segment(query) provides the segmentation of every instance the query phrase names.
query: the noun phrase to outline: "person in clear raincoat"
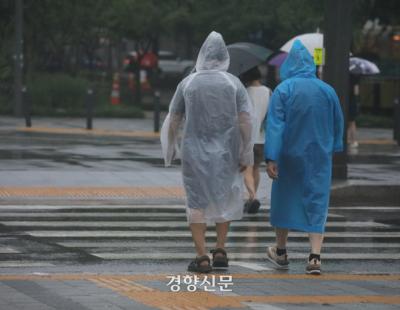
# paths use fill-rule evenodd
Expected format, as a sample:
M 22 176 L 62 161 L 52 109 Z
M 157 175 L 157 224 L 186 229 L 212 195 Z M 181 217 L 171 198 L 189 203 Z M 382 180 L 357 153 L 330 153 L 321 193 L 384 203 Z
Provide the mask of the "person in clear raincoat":
M 286 249 L 286 244 L 289 228 L 309 233 L 311 252 L 306 270 L 310 274 L 320 274 L 320 254 L 328 211 L 331 180 L 332 162 L 333 153 L 343 151 L 343 129 L 344 125 L 342 112 L 339 100 L 333 88 L 316 77 L 316 68 L 311 55 L 299 40 L 296 40 L 280 70 L 282 81 L 273 93 L 269 109 L 266 127 L 265 157 L 267 161 L 267 174 L 274 179 L 272 189 L 270 219 L 271 225 L 276 228 L 276 234 L 277 246 L 269 247 L 267 251 L 268 258 L 280 268 L 287 268 L 288 264 Z
M 206 254 L 205 239 L 206 225 L 216 223 L 217 239 L 216 248 L 212 250 L 213 256 L 212 267 L 228 267 L 228 261 L 226 252 L 224 248 L 230 221 L 242 219 L 243 213 L 243 181 L 241 173 L 246 167 L 253 164 L 252 124 L 253 116 L 252 105 L 245 89 L 239 79 L 227 72 L 230 60 L 227 48 L 221 35 L 216 32 L 211 32 L 200 49 L 196 64 L 195 71 L 179 83 L 169 107 L 169 113 L 164 122 L 161 132 L 161 142 L 166 166 L 170 165 L 177 152 L 178 129 L 183 125 L 181 148 L 181 156 L 183 181 L 187 199 L 187 218 L 189 223 L 197 254 L 196 258 L 188 267 L 188 271 L 205 272 L 211 271 L 211 263 L 209 258 Z

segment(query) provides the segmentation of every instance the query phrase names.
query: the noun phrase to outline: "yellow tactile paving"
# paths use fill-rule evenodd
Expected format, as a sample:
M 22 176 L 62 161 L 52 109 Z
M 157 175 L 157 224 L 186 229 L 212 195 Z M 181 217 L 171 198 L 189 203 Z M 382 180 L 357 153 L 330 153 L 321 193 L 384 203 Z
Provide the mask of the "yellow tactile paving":
M 281 274 L 259 273 L 255 273 L 253 274 L 228 274 L 234 279 L 255 279 L 304 280 L 313 280 L 318 281 L 322 280 L 343 281 L 400 281 L 400 274 L 392 275 L 385 275 L 377 274 L 379 275 L 357 274 L 324 274 L 315 277 L 303 274 Z M 116 280 L 139 281 L 159 281 L 166 280 L 169 274 L 100 274 L 51 274 L 37 275 L 33 274 L 27 275 L 0 275 L 0 281 L 7 280 L 53 280 L 57 281 L 70 280 L 80 280 L 109 279 Z M 187 274 L 185 272 L 182 276 Z
M 82 135 L 105 136 L 133 137 L 154 138 L 159 138 L 159 133 L 148 131 L 120 131 L 116 130 L 96 129 L 88 130 L 81 128 L 63 128 L 41 127 L 34 127 L 28 128 L 22 127 L 18 127 L 16 131 L 25 132 L 41 133 L 60 134 L 67 134 Z
M 17 127 L 16 130 L 20 132 L 44 133 L 55 134 L 69 134 L 82 135 L 105 136 L 135 137 L 152 138 L 159 138 L 161 134 L 150 131 L 129 131 L 117 130 L 97 129 L 87 130 L 83 128 L 71 128 L 49 127 L 33 127 L 29 128 L 23 127 Z M 389 145 L 396 145 L 396 141 L 388 139 L 365 139 L 358 142 L 361 144 L 366 144 Z
M 394 145 L 398 144 L 395 142 L 397 141 L 385 139 L 367 139 L 366 140 L 362 140 L 358 141 L 359 144 L 363 144 L 380 145 Z
M 299 304 L 342 304 L 365 303 L 388 304 L 400 304 L 400 296 L 386 295 L 318 295 L 283 295 L 279 296 L 275 295 L 276 296 L 236 296 L 232 298 L 242 302 L 269 303 Z
M 184 191 L 182 187 L 0 187 L 0 198 L 26 198 L 30 197 L 35 198 L 131 198 L 135 199 L 146 198 L 184 198 Z
M 214 308 L 244 308 L 244 302 L 279 304 L 345 304 L 362 303 L 391 304 L 396 305 L 400 304 L 400 296 L 388 295 L 269 295 L 261 296 L 219 295 L 203 291 L 191 292 L 176 292 L 162 291 L 137 283 L 139 281 L 166 281 L 166 275 L 160 274 L 149 275 L 149 274 L 126 275 L 104 274 L 106 275 L 86 274 L 54 274 L 52 275 L 0 275 L 0 280 L 18 280 L 22 281 L 31 280 L 42 280 L 65 281 L 83 280 L 90 281 L 102 287 L 110 289 L 117 293 L 150 307 L 163 310 L 210 310 Z M 400 275 L 362 275 L 340 274 L 327 274 L 320 277 L 315 277 L 297 274 L 232 274 L 233 279 L 277 279 L 300 280 L 307 279 L 313 281 L 331 280 L 342 281 L 400 281 Z

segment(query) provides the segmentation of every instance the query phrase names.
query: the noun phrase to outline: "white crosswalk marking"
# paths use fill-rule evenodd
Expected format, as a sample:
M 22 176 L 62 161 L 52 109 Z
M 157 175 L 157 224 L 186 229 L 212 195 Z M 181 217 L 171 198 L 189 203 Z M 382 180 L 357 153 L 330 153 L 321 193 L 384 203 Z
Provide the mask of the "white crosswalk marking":
M 193 245 L 190 232 L 187 227 L 185 207 L 181 205 L 98 205 L 33 205 L 0 205 L 0 224 L 11 229 L 19 235 L 29 236 L 33 240 L 64 250 L 57 255 L 61 256 L 65 253 L 85 253 L 94 259 L 113 260 L 188 260 L 194 257 Z M 331 208 L 326 229 L 323 258 L 331 260 L 400 260 L 400 229 L 395 226 L 370 220 L 346 218 L 340 211 L 370 212 L 378 208 L 384 212 L 400 212 L 400 207 L 393 206 L 385 207 L 366 207 L 355 207 Z M 269 223 L 268 209 L 264 207 L 258 215 L 245 215 L 243 220 L 232 223 L 226 246 L 232 265 L 259 271 L 269 270 L 269 265 L 264 264 L 266 246 L 274 243 L 274 233 Z M 304 260 L 309 250 L 307 234 L 299 232 L 292 232 L 289 238 L 290 260 Z M 25 253 L 19 248 L 0 241 L 0 255 L 13 255 L 11 259 L 3 259 L 0 267 L 18 266 L 16 257 Z M 21 265 L 32 266 L 51 266 L 53 261 L 28 260 L 26 256 L 21 256 Z M 207 235 L 207 246 L 211 248 L 216 237 L 215 231 L 211 228 Z
M 164 228 L 167 226 L 177 228 L 184 228 L 188 227 L 187 223 L 182 221 L 168 221 L 168 223 L 158 222 L 130 221 L 98 221 L 94 222 L 76 221 L 0 221 L 0 223 L 9 226 L 20 226 L 53 227 L 100 227 L 104 228 L 133 227 L 139 227 L 146 228 L 144 227 Z M 349 227 L 386 227 L 391 226 L 386 224 L 371 222 L 328 222 L 326 227 L 340 227 L 344 226 Z M 263 228 L 270 227 L 266 221 L 256 222 L 241 221 L 239 222 L 232 222 L 231 227 L 252 227 Z
M 135 237 L 160 237 L 165 236 L 174 238 L 185 237 L 191 237 L 191 233 L 188 231 L 145 231 L 111 230 L 107 231 L 103 230 L 82 230 L 78 231 L 56 230 L 51 231 L 47 230 L 26 231 L 29 235 L 37 237 L 45 237 L 49 238 L 54 237 L 76 237 L 87 238 L 110 237 L 124 238 Z M 324 234 L 326 238 L 333 237 L 358 238 L 362 239 L 377 238 L 400 238 L 400 232 L 379 232 L 367 233 L 327 232 Z M 250 238 L 265 237 L 274 237 L 275 233 L 272 231 L 268 232 L 250 231 L 246 231 L 242 232 L 230 232 L 229 237 L 246 237 Z M 306 233 L 293 232 L 289 235 L 292 237 L 306 237 Z M 209 231 L 206 236 L 213 237 L 217 236 L 215 231 Z
M 180 253 L 169 252 L 165 253 L 94 253 L 95 256 L 106 259 L 164 259 L 170 260 L 181 259 L 193 259 L 193 253 Z M 326 253 L 323 255 L 324 259 L 339 260 L 348 259 L 356 260 L 360 259 L 367 260 L 374 260 L 378 259 L 380 260 L 389 259 L 400 260 L 400 254 L 396 254 L 376 253 L 372 254 L 364 253 L 352 253 L 350 256 L 346 253 Z M 235 260 L 252 259 L 257 259 L 261 260 L 266 258 L 264 253 L 234 253 L 230 252 L 229 255 L 230 258 Z M 290 253 L 290 259 L 300 259 L 304 260 L 307 256 L 303 253 Z

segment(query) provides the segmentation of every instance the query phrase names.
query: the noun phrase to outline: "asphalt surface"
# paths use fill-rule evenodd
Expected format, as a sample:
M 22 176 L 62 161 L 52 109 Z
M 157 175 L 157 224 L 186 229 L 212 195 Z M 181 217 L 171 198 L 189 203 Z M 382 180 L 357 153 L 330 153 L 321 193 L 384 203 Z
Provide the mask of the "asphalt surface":
M 268 223 L 270 183 L 263 174 L 259 195 L 263 205 L 260 214 L 247 216 L 232 225 L 227 246 L 231 264 L 229 271 L 214 272 L 212 277 L 232 276 L 232 292 L 221 291 L 221 286 L 213 292 L 204 292 L 204 287 L 197 283 L 198 294 L 188 293 L 187 284 L 182 284 L 180 293 L 171 293 L 168 275 L 188 275 L 185 270 L 188 263 L 194 256 L 191 239 L 186 223 L 180 171 L 178 163 L 169 169 L 163 167 L 158 139 L 147 135 L 120 136 L 116 134 L 89 135 L 72 133 L 26 132 L 15 129 L 15 119 L 4 119 L 0 124 L 0 273 L 0 309 L 234 309 L 240 307 L 251 309 L 319 309 L 324 305 L 334 309 L 397 309 L 399 304 L 400 278 L 400 203 L 389 205 L 360 201 L 355 205 L 336 205 L 331 207 L 322 259 L 324 276 L 317 279 L 304 276 L 305 261 L 308 254 L 308 242 L 305 234 L 293 232 L 289 240 L 290 271 L 286 272 L 277 271 L 265 259 L 265 247 L 274 243 L 273 231 Z M 398 146 L 388 142 L 391 134 L 385 131 L 361 132 L 370 141 L 351 151 L 349 170 L 351 184 L 399 185 L 400 153 Z M 152 123 L 148 120 L 130 123 L 126 121 L 102 121 L 102 127 L 112 131 L 151 131 Z M 41 124 L 47 128 L 76 128 L 80 123 L 74 120 L 58 120 L 48 119 Z M 213 248 L 215 237 L 210 226 L 207 239 L 209 248 Z M 119 196 L 111 193 L 124 188 Z

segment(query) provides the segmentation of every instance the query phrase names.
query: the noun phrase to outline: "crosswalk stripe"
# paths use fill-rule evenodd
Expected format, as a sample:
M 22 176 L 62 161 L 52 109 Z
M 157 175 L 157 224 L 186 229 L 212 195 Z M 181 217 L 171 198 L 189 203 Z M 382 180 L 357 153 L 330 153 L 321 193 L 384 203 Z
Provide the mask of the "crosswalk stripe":
M 186 219 L 186 211 L 184 205 L 142 205 L 30 205 L 24 206 L 0 205 L 0 224 L 33 237 L 44 238 L 46 242 L 65 248 L 59 254 L 69 255 L 75 251 L 79 254 L 83 251 L 92 256 L 106 260 L 187 260 L 195 258 L 193 243 Z M 372 221 L 349 220 L 338 212 L 343 211 L 370 211 L 395 212 L 400 211 L 400 207 L 394 206 L 358 206 L 356 207 L 331 207 L 327 224 L 326 241 L 323 245 L 323 259 L 340 260 L 400 260 L 400 231 L 396 226 Z M 238 266 L 256 271 L 269 270 L 271 266 L 258 263 L 255 260 L 264 260 L 266 247 L 274 243 L 275 233 L 269 223 L 269 208 L 264 206 L 260 213 L 251 215 L 245 214 L 242 220 L 233 222 L 228 237 L 229 241 L 226 245 L 232 266 Z M 16 249 L 0 244 L 0 254 L 8 257 L 21 255 L 21 261 L 4 260 L 0 263 L 0 267 L 21 266 L 53 266 L 52 261 L 43 260 L 26 261 L 26 257 Z M 310 247 L 307 233 L 291 232 L 288 247 L 290 260 L 306 260 L 307 255 L 302 252 Z M 214 247 L 216 234 L 214 228 L 206 234 L 208 248 Z
M 56 266 L 52 263 L 48 262 L 28 261 L 16 260 L 12 260 L 14 261 L 0 261 L 0 268 L 10 268 L 15 267 L 19 268 L 24 267 L 49 267 Z
M 18 253 L 20 252 L 15 249 L 10 247 L 6 247 L 0 246 L 0 254 L 13 254 Z
M 127 238 L 132 237 L 158 237 L 162 236 L 169 237 L 191 237 L 191 233 L 188 231 L 169 231 L 166 233 L 163 231 L 117 231 L 112 230 L 108 231 L 100 230 L 91 230 L 87 231 L 83 230 L 79 231 L 47 230 L 42 231 L 40 230 L 33 230 L 25 232 L 28 234 L 35 237 L 45 237 L 49 238 L 54 237 L 82 237 L 86 238 L 109 237 L 123 237 Z M 362 232 L 358 233 L 338 232 L 326 232 L 324 237 L 336 237 L 359 238 L 400 238 L 400 232 Z M 245 232 L 230 232 L 229 237 L 247 237 L 251 238 L 260 237 L 275 237 L 275 232 L 267 232 L 247 231 Z M 291 232 L 291 237 L 303 237 L 307 235 L 306 233 Z M 216 233 L 213 230 L 206 235 L 210 237 L 215 237 Z
M 187 253 L 156 253 L 154 252 L 140 253 L 134 252 L 136 253 L 90 253 L 94 256 L 105 259 L 113 259 L 118 260 L 125 259 L 129 260 L 144 259 L 167 260 L 186 259 L 193 259 L 195 255 L 193 252 Z M 366 253 L 323 253 L 323 260 L 341 260 L 345 259 L 352 260 L 400 260 L 400 253 L 372 253 L 374 254 Z M 266 254 L 262 253 L 228 253 L 231 260 L 254 259 L 259 260 L 262 259 L 266 259 Z M 289 259 L 300 260 L 306 260 L 308 254 L 296 253 L 290 253 Z
M 150 210 L 159 209 L 166 210 L 170 209 L 177 210 L 185 210 L 185 205 L 141 205 L 0 205 L 0 209 L 19 210 L 60 210 L 64 209 L 68 210 L 75 209 L 84 210 L 89 209 L 108 209 L 112 210 L 127 209 L 135 210 L 136 209 L 146 209 Z M 263 206 L 263 209 L 270 209 L 266 206 Z
M 139 217 L 137 218 L 145 217 L 164 217 L 186 219 L 186 214 L 183 209 L 183 212 L 176 212 L 172 213 L 162 212 L 38 212 L 1 212 L 1 219 L 12 218 L 28 217 L 33 219 L 38 217 L 43 218 L 59 218 L 66 217 L 71 218 L 75 217 L 79 218 L 96 217 L 129 217 Z M 269 218 L 268 214 L 264 212 L 261 212 L 257 214 L 244 214 L 242 218 L 258 218 L 262 219 Z M 343 218 L 343 215 L 333 214 L 329 214 L 328 218 Z
M 135 227 L 147 228 L 151 227 L 158 228 L 181 228 L 188 227 L 188 223 L 181 221 L 155 222 L 133 221 L 93 221 L 89 222 L 85 221 L 6 221 L 2 220 L 0 223 L 9 226 L 18 226 L 55 227 L 101 227 L 106 228 L 131 227 Z M 390 227 L 390 225 L 367 221 L 369 222 L 352 222 L 327 222 L 326 227 L 370 227 L 368 228 L 377 227 Z M 245 227 L 268 228 L 272 229 L 267 221 L 254 222 L 252 221 L 236 221 L 231 223 L 231 227 Z M 209 226 L 215 226 L 214 224 Z
M 57 244 L 64 247 L 79 248 L 130 248 L 135 247 L 139 248 L 148 246 L 149 242 L 134 242 L 126 241 L 122 242 L 118 241 L 109 242 L 99 241 L 67 241 L 63 242 L 57 242 Z M 400 243 L 393 243 L 381 242 L 377 243 L 363 242 L 340 243 L 336 242 L 323 242 L 323 248 L 333 247 L 348 248 L 365 248 L 369 249 L 394 248 L 400 248 Z M 172 247 L 179 248 L 193 248 L 193 241 L 179 241 L 179 242 L 163 241 L 159 242 L 155 242 L 151 244 L 151 248 L 168 248 Z M 227 248 L 237 247 L 244 248 L 265 248 L 268 244 L 265 242 L 229 242 L 225 244 Z M 309 248 L 310 246 L 309 242 L 294 242 L 288 241 L 288 247 L 293 248 Z M 213 246 L 215 244 L 209 243 L 207 247 Z
M 380 210 L 400 210 L 400 206 L 333 206 L 335 207 L 331 207 L 328 209 L 341 210 L 371 210 L 375 211 Z
M 182 210 L 184 211 L 186 207 L 183 205 L 148 205 L 144 204 L 136 205 L 84 205 L 20 205 L 8 205 L 0 205 L 0 209 L 19 210 L 48 210 L 77 209 L 81 210 L 94 209 L 110 209 L 114 210 L 123 209 L 147 209 L 152 210 L 156 209 L 169 210 L 167 209 L 176 210 Z M 328 210 L 375 210 L 400 210 L 400 206 L 330 206 Z M 261 211 L 265 210 L 269 210 L 269 205 L 262 205 Z
M 253 270 L 258 271 L 269 271 L 274 269 L 258 264 L 249 262 L 238 261 L 234 261 L 230 260 L 229 263 L 230 266 L 238 266 Z

